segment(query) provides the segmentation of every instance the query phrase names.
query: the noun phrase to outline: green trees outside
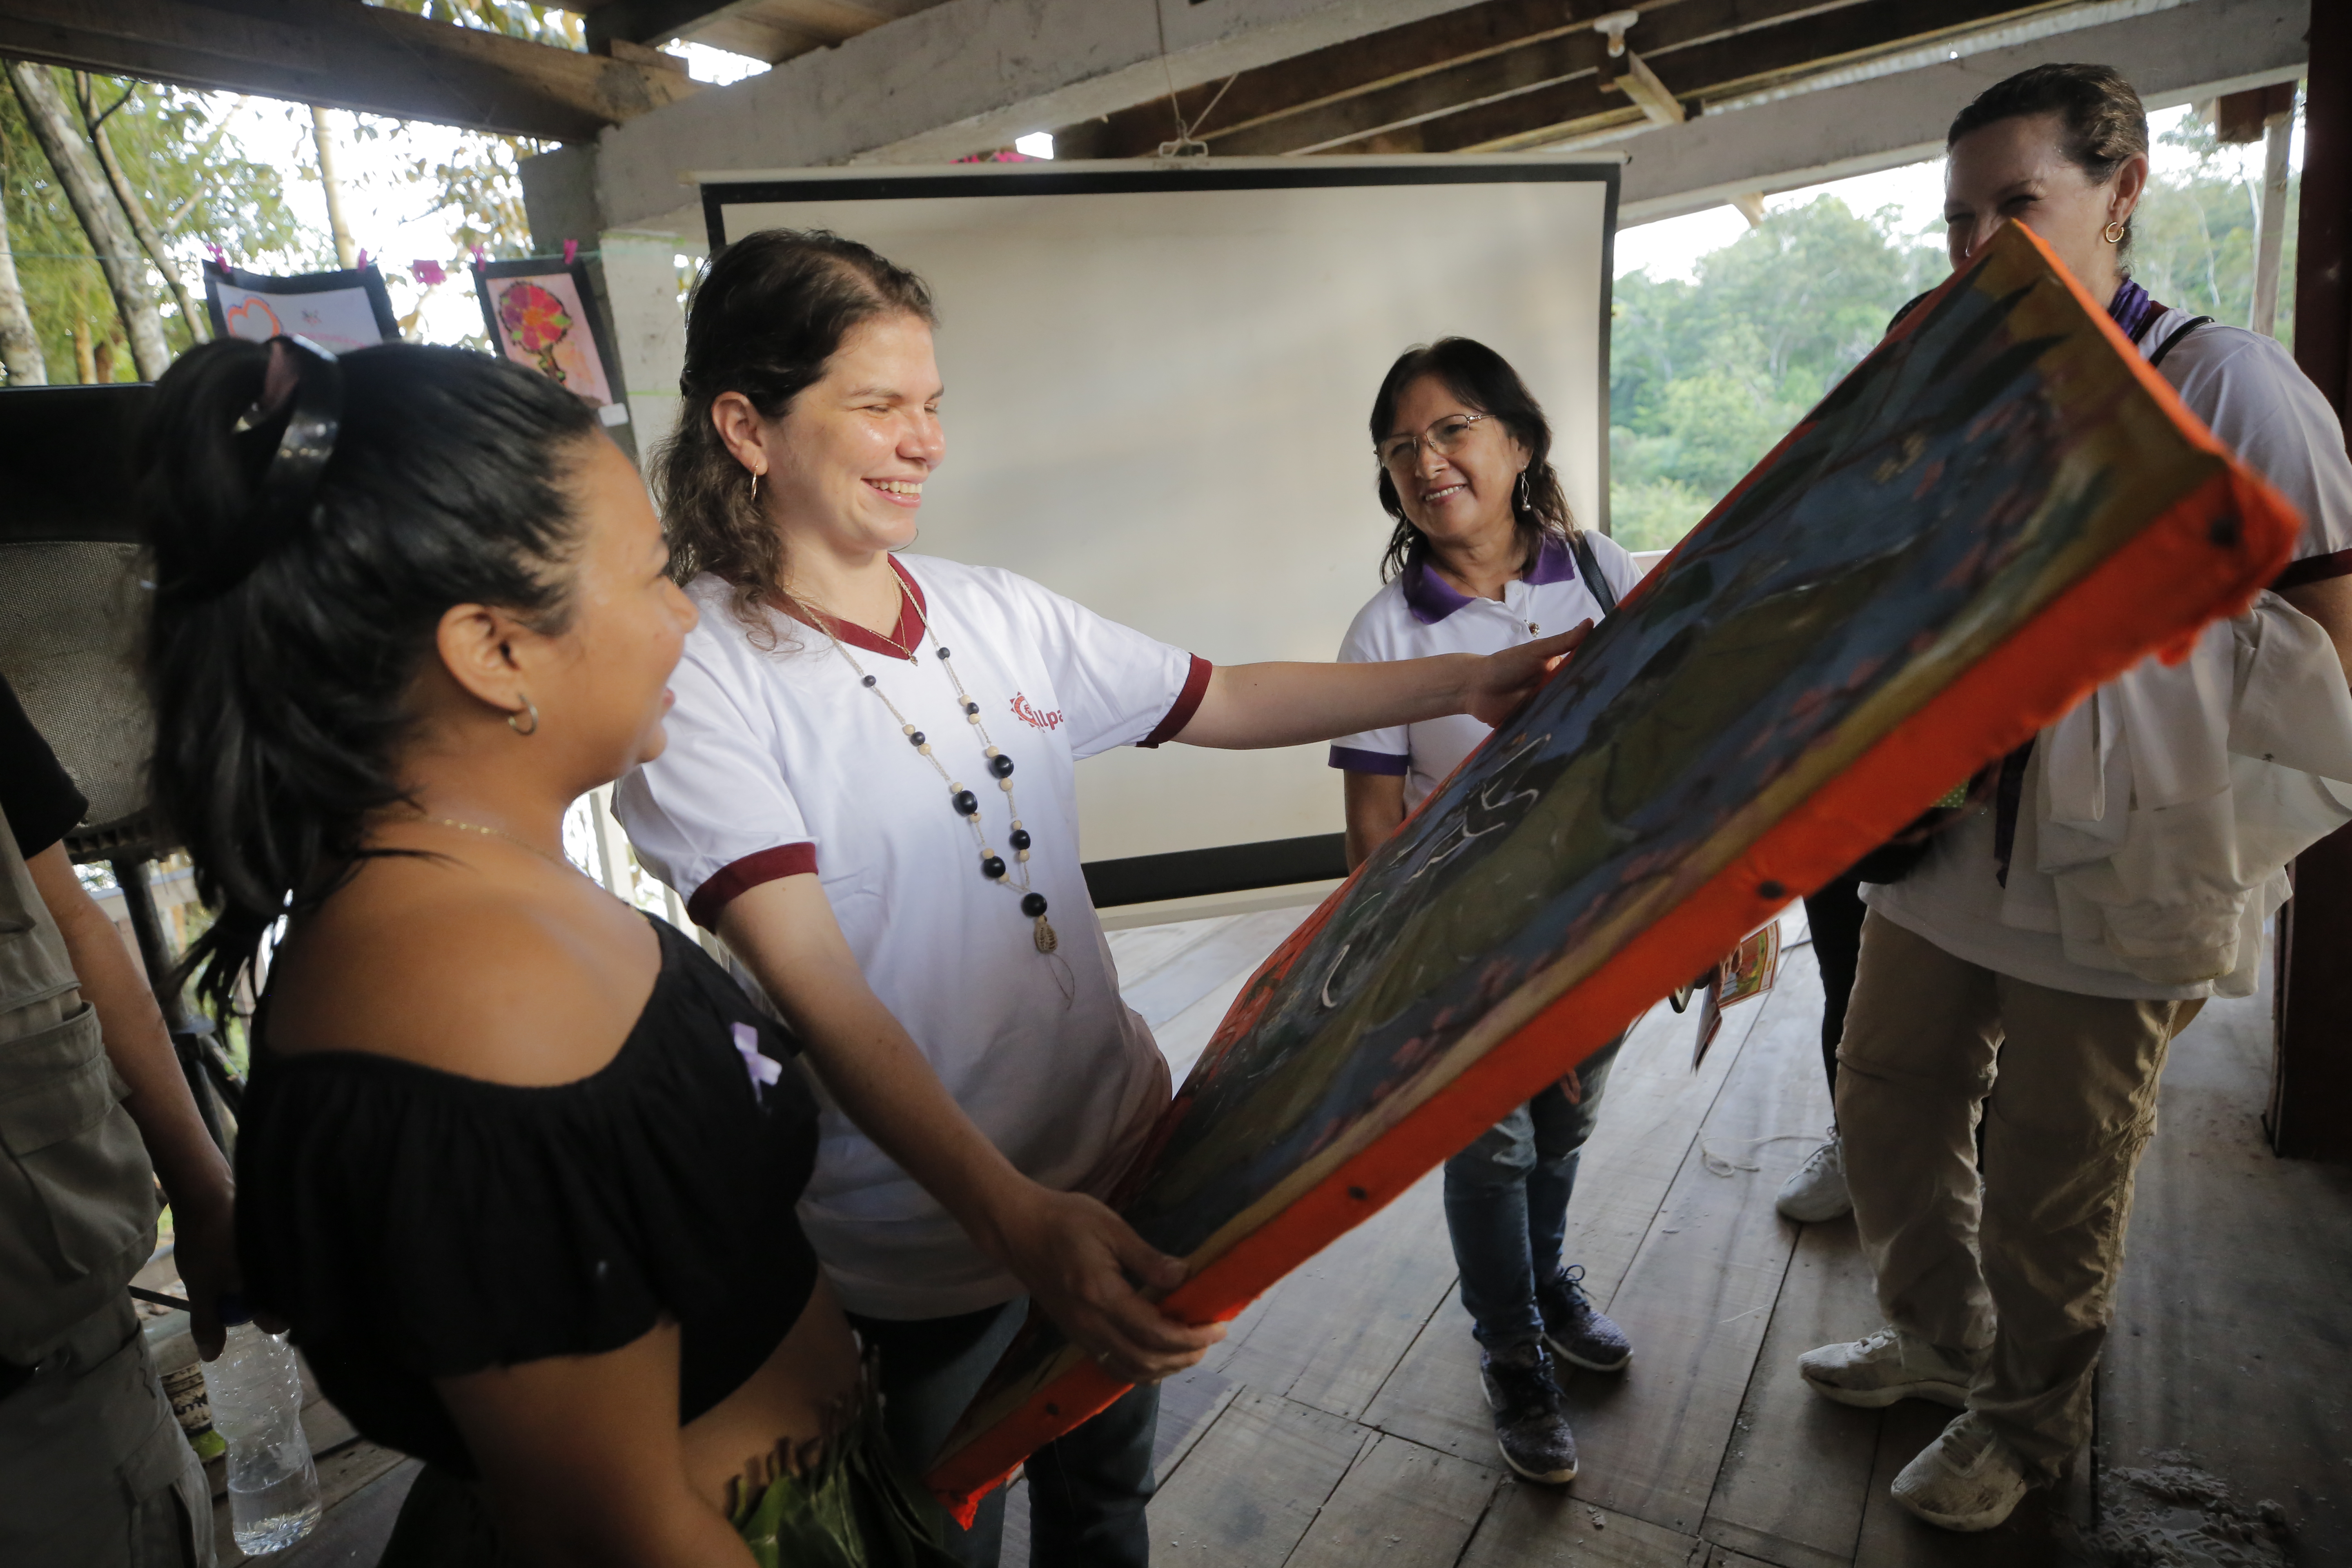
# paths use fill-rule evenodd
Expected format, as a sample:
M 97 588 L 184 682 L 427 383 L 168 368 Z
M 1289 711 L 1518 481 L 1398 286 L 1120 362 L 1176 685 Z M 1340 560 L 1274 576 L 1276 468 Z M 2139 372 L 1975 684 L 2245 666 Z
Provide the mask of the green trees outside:
M 2134 275 L 2158 300 L 2238 326 L 2248 325 L 2252 305 L 2254 247 L 2258 230 L 2259 178 L 2242 181 L 2210 129 L 2186 117 L 2179 127 L 2158 134 L 2158 142 L 2186 150 L 2197 161 L 2187 177 L 2158 180 L 2137 215 L 2131 266 Z M 2274 334 L 2282 343 L 2293 344 L 2293 311 L 2300 186 L 2299 175 L 2290 175 Z
M 1904 234 L 1899 208 L 1857 216 L 1837 197 L 1822 195 L 1803 205 L 1774 212 L 1764 225 L 1698 260 L 1695 280 L 1654 279 L 1640 270 L 1616 279 L 1612 332 L 1611 510 L 1612 536 L 1631 550 L 1664 549 L 1677 542 L 1878 340 L 1896 307 L 1948 275 L 1940 230 Z M 2187 172 L 2155 178 L 2137 215 L 2132 273 L 2158 300 L 2242 327 L 2250 319 L 2260 179 L 2243 180 L 2209 129 L 2188 117 L 2158 140 L 2194 157 Z M 2291 182 L 2276 336 L 2291 345 L 2295 184 Z
M 42 68 L 73 110 L 74 129 L 88 139 L 96 122 L 167 257 L 131 258 L 156 299 L 167 348 L 175 354 L 198 339 L 174 294 L 184 291 L 201 311 L 200 260 L 216 244 L 236 263 L 260 270 L 303 271 L 339 266 L 332 237 L 289 202 L 290 183 L 320 179 L 308 107 Z M 50 382 L 135 380 L 126 330 L 89 237 L 29 125 L 19 95 L 0 80 L 0 247 L 7 253 Z M 462 265 L 477 245 L 494 257 L 530 253 L 517 160 L 541 148 L 526 139 L 455 132 L 430 134 L 402 121 L 331 114 L 339 141 L 382 143 L 393 168 L 346 181 L 379 209 L 408 215 L 438 210 L 451 215 L 449 244 L 439 260 L 452 276 L 443 288 L 470 289 Z M 584 47 L 577 16 L 530 0 L 377 0 L 394 8 L 457 26 L 492 30 L 561 47 Z M 427 285 L 409 276 L 410 257 L 381 257 L 405 331 L 414 331 Z M 163 267 L 177 270 L 182 289 L 173 290 Z M 0 309 L 0 337 L 6 337 L 12 318 Z M 12 350 L 6 363 L 27 363 Z
M 254 158 L 227 132 L 239 100 L 100 76 L 89 80 L 110 146 L 196 300 L 202 298 L 195 269 L 206 244 L 216 243 L 235 256 L 306 254 L 313 247 L 287 207 L 279 170 Z M 0 89 L 0 191 L 16 270 L 51 381 L 134 379 L 126 335 L 91 245 L 29 127 L 16 92 Z M 168 345 L 176 353 L 194 341 L 190 325 L 166 289 L 159 308 Z M 79 104 L 72 73 L 51 71 L 68 102 Z
M 1641 270 L 1617 279 L 1612 329 L 1611 506 L 1612 536 L 1632 550 L 1664 549 L 1679 540 L 1881 336 L 1892 311 L 1947 272 L 1940 250 L 1895 236 L 1896 209 L 1858 218 L 1839 199 L 1826 195 L 1781 213 L 1697 262 L 1696 281 L 1655 280 Z

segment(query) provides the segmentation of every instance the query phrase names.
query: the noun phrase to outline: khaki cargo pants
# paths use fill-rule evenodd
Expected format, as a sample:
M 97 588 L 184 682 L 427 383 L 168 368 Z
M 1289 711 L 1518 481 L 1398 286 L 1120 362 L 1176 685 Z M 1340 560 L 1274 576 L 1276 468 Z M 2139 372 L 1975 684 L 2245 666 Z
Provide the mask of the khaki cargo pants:
M 0 1352 L 11 1363 L 0 1400 L 0 1566 L 17 1568 L 210 1568 L 215 1562 L 211 1501 L 205 1474 L 169 1409 L 125 1285 L 154 1246 L 154 1176 L 136 1128 L 120 1101 L 128 1089 L 108 1062 L 94 1012 L 81 996 L 65 947 L 0 812 Z
M 205 1472 L 172 1414 L 126 1293 L 75 1328 L 63 1345 L 44 1359 L 28 1382 L 0 1402 L 0 1552 L 7 1568 L 210 1568 L 215 1562 L 212 1500 Z
M 2195 1016 L 2202 1002 L 2117 1000 L 2055 991 L 1974 966 L 1872 911 L 1864 920 L 1859 967 L 1838 1055 L 1837 1114 L 1857 1227 L 1888 1323 L 1951 1352 L 1990 1349 L 1969 1399 L 2042 1479 L 2059 1477 L 2092 1431 L 2092 1377 L 2110 1321 L 2137 1161 L 2155 1128 L 2158 1084 L 2170 1039 Z M 1981 1173 L 1976 1137 L 1982 1118 Z

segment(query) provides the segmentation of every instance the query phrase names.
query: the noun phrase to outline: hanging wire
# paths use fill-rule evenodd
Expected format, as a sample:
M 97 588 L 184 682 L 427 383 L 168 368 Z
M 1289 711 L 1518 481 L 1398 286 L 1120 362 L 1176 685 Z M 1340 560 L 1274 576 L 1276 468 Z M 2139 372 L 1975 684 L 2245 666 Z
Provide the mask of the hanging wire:
M 1204 157 L 1210 153 L 1209 146 L 1195 134 L 1238 78 L 1238 72 L 1229 76 L 1198 117 L 1188 122 L 1175 88 L 1166 37 L 1164 11 L 1155 2 L 1154 12 L 1168 100 L 1177 132 L 1173 139 L 1160 144 L 1156 154 L 1161 158 Z
M 1160 144 L 1157 154 L 1161 157 L 1188 157 L 1207 156 L 1210 151 L 1208 144 L 1199 139 L 1197 133 L 1238 77 L 1238 72 L 1229 76 L 1199 116 L 1188 122 L 1182 112 L 1173 86 L 1171 70 L 1170 74 L 1169 100 L 1177 127 L 1176 139 Z M 1168 64 L 1163 55 L 1163 68 Z

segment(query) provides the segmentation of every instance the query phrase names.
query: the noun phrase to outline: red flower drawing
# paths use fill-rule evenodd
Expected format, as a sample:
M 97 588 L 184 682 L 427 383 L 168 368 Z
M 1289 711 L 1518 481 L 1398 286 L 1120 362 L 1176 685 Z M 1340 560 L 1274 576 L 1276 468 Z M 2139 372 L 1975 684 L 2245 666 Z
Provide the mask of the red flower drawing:
M 536 357 L 542 372 L 560 384 L 567 381 L 563 372 L 555 362 L 554 352 L 574 325 L 560 299 L 550 291 L 529 280 L 518 280 L 499 291 L 499 321 L 513 345 Z

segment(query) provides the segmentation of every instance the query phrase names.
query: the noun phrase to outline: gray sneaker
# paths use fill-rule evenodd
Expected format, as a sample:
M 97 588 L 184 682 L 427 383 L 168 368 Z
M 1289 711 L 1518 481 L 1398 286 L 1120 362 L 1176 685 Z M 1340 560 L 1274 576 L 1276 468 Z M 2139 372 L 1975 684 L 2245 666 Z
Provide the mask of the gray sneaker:
M 1835 1402 L 1864 1408 L 1882 1408 L 1906 1398 L 1922 1398 L 1957 1408 L 1965 1408 L 1979 1357 L 1955 1359 L 1932 1345 L 1887 1326 L 1860 1341 L 1821 1347 L 1800 1356 L 1800 1373 L 1814 1391 Z
M 1508 1466 L 1522 1478 L 1549 1484 L 1566 1484 L 1579 1473 L 1574 1438 L 1564 1414 L 1564 1401 L 1544 1344 L 1538 1341 L 1482 1352 L 1481 1379 L 1493 1415 L 1498 1447 Z
M 1777 1195 L 1775 1207 L 1781 1215 L 1799 1224 L 1822 1223 L 1850 1213 L 1853 1206 L 1843 1163 L 1842 1142 L 1832 1127 L 1830 1135 L 1786 1181 Z
M 1925 1521 L 1948 1531 L 1972 1532 L 1994 1529 L 2005 1521 L 2031 1488 L 2021 1458 L 1982 1417 L 1970 1411 L 1954 1419 L 1930 1445 L 1905 1467 L 1891 1486 L 1893 1500 Z
M 1538 1305 L 1545 1327 L 1544 1339 L 1552 1352 L 1577 1367 L 1598 1372 L 1618 1372 L 1627 1365 L 1633 1351 L 1621 1327 L 1593 1305 L 1580 1286 L 1584 1272 L 1580 1265 L 1561 1268 L 1538 1292 Z

